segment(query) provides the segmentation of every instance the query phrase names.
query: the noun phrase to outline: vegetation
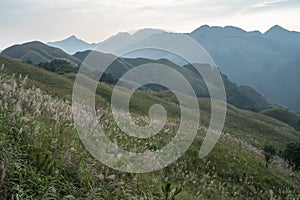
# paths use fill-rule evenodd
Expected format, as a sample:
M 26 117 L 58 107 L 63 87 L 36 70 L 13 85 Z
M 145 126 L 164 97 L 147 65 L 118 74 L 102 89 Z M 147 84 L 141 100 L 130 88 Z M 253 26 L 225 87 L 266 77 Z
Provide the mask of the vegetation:
M 171 183 L 167 182 L 168 183 L 163 184 L 161 188 L 164 194 L 165 198 L 165 200 L 175 200 L 175 197 L 183 190 L 179 187 L 177 187 L 173 189 L 171 189 Z
M 278 108 L 275 108 L 271 109 L 263 110 L 262 113 L 268 116 L 272 117 L 281 121 L 288 124 L 293 127 L 297 130 L 300 131 L 300 115 L 299 115 L 292 111 L 288 109 Z
M 270 145 L 265 145 L 264 149 L 263 147 L 263 152 L 265 159 L 266 163 L 265 167 L 268 168 L 268 166 L 271 161 L 275 155 L 276 153 L 276 151 L 274 147 Z
M 78 67 L 76 66 L 74 66 L 69 62 L 65 60 L 55 59 L 50 62 L 51 63 L 47 62 L 39 63 L 38 66 L 48 71 L 54 72 L 59 74 L 72 73 L 77 73 L 78 69 Z
M 294 169 L 294 170 L 299 171 L 300 171 L 300 143 L 291 143 L 287 145 L 285 151 L 284 149 L 283 156 L 286 161 L 287 161 L 288 165 Z
M 300 142 L 299 133 L 289 126 L 277 120 L 261 114 L 242 110 L 229 106 L 224 132 L 212 152 L 204 159 L 199 159 L 198 152 L 206 132 L 206 127 L 210 119 L 210 106 L 209 99 L 199 99 L 202 125 L 192 145 L 182 157 L 164 169 L 144 174 L 133 174 L 120 172 L 107 167 L 96 160 L 86 151 L 79 138 L 73 124 L 70 103 L 74 74 L 59 75 L 16 61 L 1 57 L 0 61 L 6 66 L 0 74 L 0 93 L 1 97 L 0 106 L 0 199 L 163 199 L 167 198 L 188 199 L 298 199 L 300 194 L 300 176 L 298 172 L 290 170 L 282 159 L 275 157 L 266 170 L 262 148 L 266 145 L 273 145 L 276 149 L 281 150 L 292 140 Z M 112 90 L 112 86 L 99 82 L 96 98 L 99 115 L 107 136 L 111 140 L 116 142 L 120 148 L 140 152 L 159 149 L 171 140 L 178 128 L 180 114 L 175 96 L 169 91 L 154 92 L 146 91 L 137 91 L 131 99 L 131 111 L 138 120 L 144 120 L 147 116 L 149 107 L 155 103 L 161 103 L 168 112 L 168 123 L 151 141 L 130 137 L 123 133 L 116 124 L 110 112 L 108 100 Z

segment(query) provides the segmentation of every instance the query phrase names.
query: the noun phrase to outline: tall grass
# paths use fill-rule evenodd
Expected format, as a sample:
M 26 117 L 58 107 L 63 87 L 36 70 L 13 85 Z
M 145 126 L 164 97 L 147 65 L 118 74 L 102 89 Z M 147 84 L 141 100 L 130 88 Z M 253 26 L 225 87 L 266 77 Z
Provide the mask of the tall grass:
M 166 195 L 161 186 L 170 184 L 170 190 L 164 190 L 171 194 L 176 192 L 175 188 L 181 188 L 180 193 L 176 194 L 176 199 L 298 199 L 300 192 L 300 176 L 286 167 L 283 161 L 279 158 L 265 169 L 261 151 L 243 140 L 239 139 L 231 134 L 222 134 L 221 138 L 216 146 L 209 156 L 202 160 L 198 159 L 198 152 L 206 130 L 205 126 L 201 128 L 195 140 L 189 149 L 180 159 L 164 169 L 154 172 L 143 174 L 133 174 L 120 172 L 109 168 L 100 163 L 87 152 L 79 139 L 73 124 L 70 102 L 50 95 L 35 86 L 26 86 L 27 77 L 19 75 L 10 76 L 0 72 L 0 191 L 0 199 L 163 199 Z M 165 128 L 151 141 L 138 140 L 126 136 L 116 125 L 108 108 L 102 108 L 99 112 L 108 137 L 112 140 L 117 142 L 119 146 L 125 149 L 136 151 L 154 150 L 166 144 L 176 132 L 178 125 L 177 118 L 170 119 Z M 146 117 L 135 115 L 137 120 L 143 122 Z

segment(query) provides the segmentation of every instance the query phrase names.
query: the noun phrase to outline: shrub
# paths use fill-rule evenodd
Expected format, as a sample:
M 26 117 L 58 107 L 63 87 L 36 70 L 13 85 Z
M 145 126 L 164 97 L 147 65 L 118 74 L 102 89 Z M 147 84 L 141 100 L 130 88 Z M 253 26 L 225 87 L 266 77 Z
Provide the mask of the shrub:
M 299 171 L 300 169 L 300 143 L 291 143 L 287 145 L 283 153 L 283 156 L 285 160 L 291 168 L 297 171 Z
M 265 168 L 267 168 L 272 159 L 276 153 L 275 147 L 274 147 L 271 145 L 265 145 L 263 149 L 263 153 L 265 158 L 266 164 L 265 163 Z

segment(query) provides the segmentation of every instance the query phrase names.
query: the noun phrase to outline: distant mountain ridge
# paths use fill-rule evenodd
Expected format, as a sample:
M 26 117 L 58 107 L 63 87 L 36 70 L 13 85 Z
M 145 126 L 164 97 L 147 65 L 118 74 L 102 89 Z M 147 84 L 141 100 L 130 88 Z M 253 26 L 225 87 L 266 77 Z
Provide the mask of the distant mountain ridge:
M 97 46 L 97 50 L 102 52 L 109 53 L 114 53 L 121 47 L 123 47 L 150 37 L 152 35 L 164 32 L 164 31 L 157 29 L 146 28 L 137 31 L 133 33 L 121 32 L 117 34 L 112 36 L 105 40 L 99 43 L 92 43 L 90 44 L 80 39 L 79 39 L 75 36 L 71 36 L 67 38 L 60 41 L 52 42 L 50 42 L 46 43 L 50 46 L 56 47 L 61 49 L 70 54 L 74 54 L 79 51 L 92 50 Z

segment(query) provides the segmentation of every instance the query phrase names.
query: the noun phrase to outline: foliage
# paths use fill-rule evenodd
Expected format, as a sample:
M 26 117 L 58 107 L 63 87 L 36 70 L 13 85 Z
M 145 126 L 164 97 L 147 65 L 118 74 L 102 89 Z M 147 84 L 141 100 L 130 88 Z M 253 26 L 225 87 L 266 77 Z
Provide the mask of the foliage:
M 286 148 L 283 153 L 283 156 L 286 161 L 290 167 L 297 171 L 300 171 L 300 143 L 289 143 L 291 144 L 287 144 Z
M 263 149 L 263 152 L 266 163 L 265 167 L 268 168 L 268 166 L 271 161 L 275 155 L 276 153 L 276 149 L 271 145 L 265 145 Z
M 74 72 L 72 73 L 77 73 L 78 69 L 78 67 L 73 66 L 69 61 L 57 59 L 55 59 L 50 62 L 51 63 L 47 62 L 39 63 L 38 66 L 48 71 L 54 72 L 60 74 L 69 73 Z
M 111 84 L 113 85 L 117 83 L 118 79 L 111 74 L 109 73 L 103 73 L 101 78 L 100 81 L 103 82 L 108 83 L 106 84 Z

